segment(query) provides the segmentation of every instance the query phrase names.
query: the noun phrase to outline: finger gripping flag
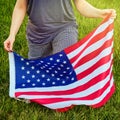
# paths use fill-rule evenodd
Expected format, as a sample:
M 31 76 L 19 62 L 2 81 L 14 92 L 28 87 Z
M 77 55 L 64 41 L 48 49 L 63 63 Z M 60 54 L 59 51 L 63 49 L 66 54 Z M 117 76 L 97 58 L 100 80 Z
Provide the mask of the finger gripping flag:
M 57 110 L 61 112 L 67 111 L 76 105 L 84 105 L 91 106 L 95 108 L 104 105 L 110 98 L 114 92 L 115 88 L 114 83 L 112 71 L 113 59 L 113 20 L 108 18 L 107 18 L 93 31 L 81 40 L 75 44 L 67 48 L 60 52 L 50 56 L 44 58 L 33 60 L 26 59 L 19 55 L 14 52 L 9 52 L 10 75 L 10 92 L 9 90 L 10 97 L 27 99 L 31 101 L 47 107 L 51 109 Z

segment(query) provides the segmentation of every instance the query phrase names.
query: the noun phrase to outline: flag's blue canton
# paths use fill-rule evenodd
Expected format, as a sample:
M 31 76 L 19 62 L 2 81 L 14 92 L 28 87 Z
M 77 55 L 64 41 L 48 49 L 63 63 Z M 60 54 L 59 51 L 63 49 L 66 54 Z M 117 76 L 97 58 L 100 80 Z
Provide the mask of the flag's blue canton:
M 14 54 L 15 56 L 16 72 L 16 88 L 24 88 L 41 87 L 59 86 L 62 86 L 70 84 L 76 81 L 76 75 L 73 68 L 70 63 L 70 62 L 67 57 L 63 50 L 62 52 L 52 55 L 48 57 L 40 59 L 35 60 L 31 60 L 25 59 L 20 56 L 16 54 Z

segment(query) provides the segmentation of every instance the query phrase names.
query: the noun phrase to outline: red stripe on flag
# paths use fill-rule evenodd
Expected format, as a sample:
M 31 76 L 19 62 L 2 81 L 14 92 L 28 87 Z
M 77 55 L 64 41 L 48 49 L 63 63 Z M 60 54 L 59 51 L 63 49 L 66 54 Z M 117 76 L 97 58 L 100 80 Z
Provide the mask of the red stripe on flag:
M 111 43 L 109 39 L 108 41 L 105 42 L 101 47 L 97 49 L 97 47 L 95 51 L 93 51 L 80 59 L 76 65 L 74 66 L 74 70 L 75 69 L 79 66 L 86 63 L 87 62 L 91 60 L 100 54 L 104 49 L 105 48 L 110 47 L 112 45 L 112 41 Z M 76 59 L 77 58 L 73 59 L 73 61 L 70 60 L 71 63 L 76 60 Z M 113 52 L 113 51 L 112 50 L 112 52 Z M 78 55 L 78 57 L 79 57 L 79 56 Z
M 97 66 L 100 66 L 108 62 L 109 62 L 111 57 L 109 56 L 105 56 L 107 57 L 104 57 L 101 59 L 96 63 L 92 66 L 90 67 L 86 70 L 78 74 L 77 73 L 77 78 L 78 80 L 82 79 L 93 72 L 95 70 L 99 67 Z M 113 63 L 112 61 L 111 64 Z M 104 71 L 103 72 L 104 74 Z
M 102 106 L 108 101 L 115 91 L 115 86 L 114 83 L 109 93 L 105 96 L 103 100 L 97 104 L 91 106 L 94 108 L 97 108 Z

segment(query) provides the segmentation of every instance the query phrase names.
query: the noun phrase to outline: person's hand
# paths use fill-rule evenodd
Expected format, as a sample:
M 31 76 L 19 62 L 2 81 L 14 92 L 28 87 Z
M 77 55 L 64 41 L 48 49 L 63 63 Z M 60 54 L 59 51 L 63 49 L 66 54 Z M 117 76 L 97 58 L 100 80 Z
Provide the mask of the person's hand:
M 14 37 L 9 36 L 4 42 L 4 49 L 8 52 L 12 52 L 13 50 L 13 46 L 15 39 Z
M 103 9 L 102 12 L 102 16 L 101 16 L 103 19 L 107 17 L 109 14 L 110 16 L 110 18 L 115 19 L 116 17 L 116 10 L 114 9 Z

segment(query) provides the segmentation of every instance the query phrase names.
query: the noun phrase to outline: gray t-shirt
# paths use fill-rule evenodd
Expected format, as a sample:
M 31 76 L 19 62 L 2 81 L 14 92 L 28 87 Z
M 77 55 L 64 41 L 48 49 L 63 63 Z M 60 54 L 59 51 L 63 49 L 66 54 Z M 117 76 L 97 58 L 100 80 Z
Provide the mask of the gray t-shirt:
M 29 19 L 27 27 L 27 36 L 28 40 L 29 40 L 34 43 L 38 43 L 43 44 L 48 42 L 52 40 L 53 40 L 54 36 L 62 30 L 69 26 L 75 26 L 76 28 L 76 20 L 72 9 L 71 0 L 28 0 L 28 13 Z

